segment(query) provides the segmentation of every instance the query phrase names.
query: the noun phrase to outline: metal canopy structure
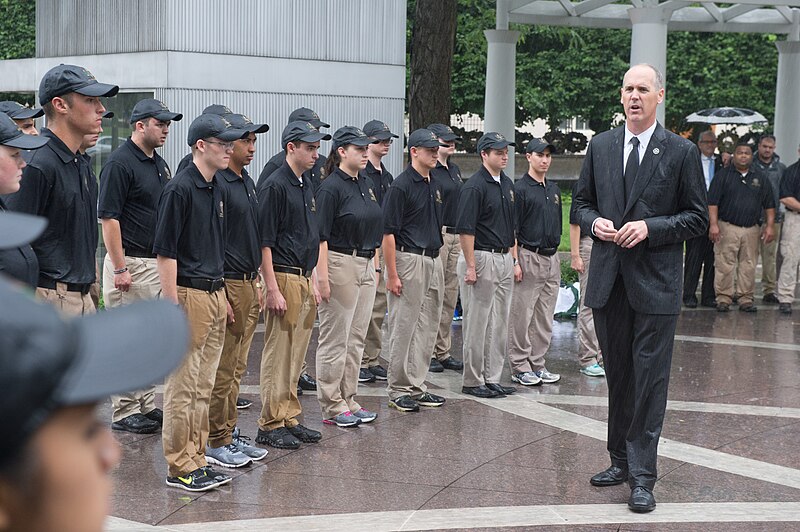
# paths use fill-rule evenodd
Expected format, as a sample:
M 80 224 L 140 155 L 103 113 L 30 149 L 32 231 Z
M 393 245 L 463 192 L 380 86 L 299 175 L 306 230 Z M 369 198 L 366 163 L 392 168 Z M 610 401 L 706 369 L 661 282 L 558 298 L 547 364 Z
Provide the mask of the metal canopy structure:
M 485 105 L 485 127 L 487 131 L 498 131 L 514 139 L 516 47 L 519 32 L 508 29 L 510 23 L 593 28 L 632 29 L 630 64 L 649 63 L 662 71 L 668 80 L 669 74 L 666 70 L 667 31 L 766 33 L 785 35 L 787 39 L 776 42 L 778 57 L 778 74 L 776 82 L 775 127 L 777 150 L 790 160 L 800 143 L 800 34 L 800 0 L 740 0 L 732 2 L 709 0 L 588 0 L 497 0 L 496 29 L 484 31 L 488 42 Z M 663 105 L 658 109 L 658 120 L 663 123 L 664 114 Z M 669 101 L 669 87 L 667 83 L 665 102 Z M 513 157 L 508 171 L 514 173 Z

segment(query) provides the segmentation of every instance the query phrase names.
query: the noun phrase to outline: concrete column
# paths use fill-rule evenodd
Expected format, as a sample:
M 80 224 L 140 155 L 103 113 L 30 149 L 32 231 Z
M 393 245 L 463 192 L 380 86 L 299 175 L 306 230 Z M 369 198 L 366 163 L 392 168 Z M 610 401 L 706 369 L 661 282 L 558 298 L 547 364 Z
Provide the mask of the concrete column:
M 484 30 L 488 42 L 487 59 L 487 70 L 485 90 L 484 127 L 484 132 L 493 131 L 499 132 L 512 142 L 515 136 L 515 121 L 516 45 L 519 35 L 519 31 L 501 30 Z M 514 149 L 510 146 L 509 153 L 509 161 L 506 170 L 506 174 L 513 179 L 515 175 L 514 162 Z
M 664 76 L 666 81 L 667 37 L 667 28 L 672 12 L 658 7 L 629 8 L 628 12 L 632 25 L 630 61 L 631 66 L 642 63 L 648 63 L 657 68 Z M 657 108 L 657 119 L 663 126 L 665 117 L 664 110 L 664 102 Z M 665 93 L 665 102 L 670 93 Z
M 797 121 L 800 116 L 800 41 L 787 41 L 775 42 L 778 49 L 778 68 L 776 85 L 774 131 L 776 138 L 776 151 L 787 166 L 798 160 L 798 147 L 800 143 L 800 126 Z

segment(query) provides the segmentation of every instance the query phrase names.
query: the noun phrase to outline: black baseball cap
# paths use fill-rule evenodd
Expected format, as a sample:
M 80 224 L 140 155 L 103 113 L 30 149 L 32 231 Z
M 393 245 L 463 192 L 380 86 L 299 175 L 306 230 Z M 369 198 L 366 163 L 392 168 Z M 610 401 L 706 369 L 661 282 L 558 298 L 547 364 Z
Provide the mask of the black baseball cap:
M 348 145 L 363 146 L 379 142 L 377 139 L 371 139 L 362 129 L 352 126 L 344 126 L 335 132 L 332 138 L 334 147 L 339 147 Z
M 364 125 L 363 132 L 368 136 L 380 140 L 387 140 L 393 138 L 399 138 L 398 135 L 391 132 L 389 126 L 384 122 L 377 120 L 371 120 Z
M 287 122 L 290 123 L 297 121 L 309 122 L 316 128 L 329 128 L 330 125 L 321 121 L 318 114 L 309 108 L 302 107 L 295 110 L 290 114 Z
M 444 124 L 438 123 L 427 125 L 427 129 L 432 131 L 436 134 L 438 138 L 448 142 L 457 141 L 461 141 L 463 138 L 454 133 L 450 126 Z
M 215 114 L 200 114 L 190 125 L 188 133 L 188 144 L 192 147 L 199 139 L 215 138 L 227 142 L 237 140 L 247 136 L 248 132 L 242 129 L 234 128 L 230 121 L 223 117 Z
M 7 114 L 11 119 L 20 120 L 43 117 L 44 113 L 42 108 L 32 108 L 24 106 L 15 101 L 4 101 L 0 103 L 0 112 Z
M 162 121 L 179 121 L 183 118 L 183 114 L 171 112 L 164 103 L 156 99 L 149 98 L 138 101 L 131 112 L 130 122 L 131 124 L 144 119 L 152 117 Z
M 224 105 L 220 104 L 213 104 L 206 107 L 202 112 L 202 114 L 213 114 L 217 115 L 222 116 L 233 113 L 230 108 Z
M 115 116 L 114 112 L 110 111 L 106 111 L 102 116 L 102 118 L 106 119 L 110 119 L 114 117 Z
M 176 306 L 165 301 L 135 303 L 82 318 L 62 319 L 53 307 L 37 302 L 5 281 L 0 281 L 0 366 L 0 389 L 4 390 L 0 405 L 0 425 L 13 437 L 0 440 L 0 466 L 16 458 L 17 452 L 57 410 L 64 407 L 93 404 L 111 395 L 143 388 L 160 380 L 178 366 L 188 349 L 189 329 L 183 312 Z
M 509 141 L 501 134 L 497 132 L 487 132 L 479 140 L 477 144 L 477 151 L 479 154 L 484 151 L 490 149 L 502 149 L 511 146 L 517 146 L 514 142 Z
M 0 113 L 0 145 L 21 149 L 30 150 L 39 148 L 43 146 L 49 141 L 48 137 L 29 135 L 22 132 L 18 127 L 15 121 L 4 113 Z
M 270 128 L 267 123 L 259 124 L 253 123 L 250 118 L 242 114 L 232 113 L 223 116 L 234 126 L 232 127 L 243 130 L 249 133 L 259 134 L 267 132 Z
M 555 153 L 556 149 L 554 145 L 541 138 L 534 138 L 530 141 L 529 141 L 526 147 L 526 153 L 543 153 L 545 149 L 549 148 L 551 154 Z
M 408 138 L 408 148 L 417 147 L 447 147 L 439 141 L 437 135 L 429 129 L 417 129 L 410 134 Z
M 41 235 L 47 225 L 47 219 L 37 216 L 14 212 L 0 210 L 0 250 L 17 248 L 33 241 Z
M 331 135 L 320 132 L 311 122 L 295 121 L 291 121 L 284 129 L 281 136 L 282 148 L 285 150 L 289 142 L 316 142 L 322 140 L 331 140 Z
M 42 78 L 39 88 L 39 99 L 42 106 L 54 98 L 71 92 L 75 92 L 86 96 L 97 97 L 113 97 L 120 91 L 118 86 L 98 82 L 94 76 L 85 68 L 74 65 L 61 64 L 49 70 Z

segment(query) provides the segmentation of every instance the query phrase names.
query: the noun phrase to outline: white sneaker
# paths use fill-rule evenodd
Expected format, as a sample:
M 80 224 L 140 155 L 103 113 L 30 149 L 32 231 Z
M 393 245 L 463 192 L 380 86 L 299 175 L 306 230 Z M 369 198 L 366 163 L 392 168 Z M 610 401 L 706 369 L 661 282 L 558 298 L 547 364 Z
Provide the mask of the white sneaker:
M 206 448 L 205 456 L 207 462 L 219 465 L 223 467 L 232 468 L 237 468 L 252 464 L 252 459 L 241 452 L 235 444 L 230 444 L 215 448 L 208 446 Z
M 542 383 L 542 379 L 533 372 L 524 372 L 512 375 L 512 381 L 520 384 L 524 386 L 531 386 L 538 385 Z
M 582 374 L 593 377 L 605 377 L 605 370 L 598 364 L 596 363 L 587 367 L 583 367 L 579 370 Z
M 554 383 L 560 380 L 561 376 L 558 374 L 550 373 L 546 368 L 542 368 L 544 369 L 534 372 L 536 376 L 540 378 L 543 383 Z

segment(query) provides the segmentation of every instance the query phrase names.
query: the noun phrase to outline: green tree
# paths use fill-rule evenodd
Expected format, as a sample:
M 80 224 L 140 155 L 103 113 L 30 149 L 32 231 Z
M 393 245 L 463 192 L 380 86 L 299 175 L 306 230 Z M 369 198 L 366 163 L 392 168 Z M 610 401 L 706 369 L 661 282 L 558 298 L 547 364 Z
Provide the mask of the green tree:
M 0 59 L 12 59 L 35 57 L 35 0 L 0 0 Z

